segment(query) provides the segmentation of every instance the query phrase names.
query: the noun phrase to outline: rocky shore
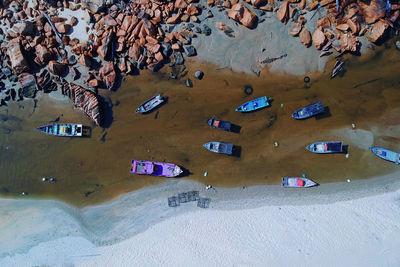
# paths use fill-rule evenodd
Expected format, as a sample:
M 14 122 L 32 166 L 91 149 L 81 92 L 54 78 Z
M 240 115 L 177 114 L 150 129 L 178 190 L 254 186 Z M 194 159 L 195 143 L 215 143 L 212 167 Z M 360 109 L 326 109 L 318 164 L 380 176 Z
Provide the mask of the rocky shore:
M 214 50 L 219 52 L 220 42 L 213 42 L 213 35 L 221 35 L 232 44 L 236 43 L 243 46 L 222 55 L 228 67 L 235 69 L 235 64 L 242 64 L 249 55 L 241 52 L 248 49 L 257 60 L 258 66 L 249 66 L 257 74 L 268 64 L 285 61 L 285 66 L 296 63 L 296 53 L 300 53 L 297 46 L 293 46 L 290 53 L 278 53 L 268 56 L 263 55 L 265 48 L 258 45 L 256 38 L 265 34 L 256 28 L 267 27 L 272 20 L 284 23 L 287 33 L 277 34 L 298 37 L 298 43 L 313 51 L 313 56 L 319 58 L 334 52 L 339 56 L 347 52 L 356 53 L 360 48 L 359 38 L 364 36 L 371 42 L 378 43 L 382 41 L 389 29 L 393 28 L 400 14 L 399 5 L 380 0 L 365 1 L 345 0 L 336 4 L 334 0 L 286 0 L 282 2 L 271 0 L 224 0 L 193 1 L 189 0 L 163 1 L 116 1 L 112 0 L 52 1 L 12 1 L 2 0 L 0 4 L 0 56 L 2 70 L 0 74 L 0 105 L 7 105 L 8 101 L 36 97 L 38 91 L 48 92 L 59 91 L 70 97 L 76 107 L 82 109 L 97 125 L 102 126 L 104 117 L 97 89 L 117 89 L 120 76 L 138 74 L 141 69 L 158 70 L 167 63 L 172 69 L 170 78 L 183 77 L 185 58 L 200 55 L 199 60 L 207 59 L 207 55 L 215 56 Z M 278 47 L 287 39 L 277 37 L 271 46 Z M 254 56 L 253 47 L 258 47 L 262 51 Z M 254 32 L 255 42 L 247 40 Z M 185 82 L 189 87 L 193 84 L 188 77 Z M 221 33 L 213 33 L 216 29 Z M 270 33 L 272 39 L 273 27 Z

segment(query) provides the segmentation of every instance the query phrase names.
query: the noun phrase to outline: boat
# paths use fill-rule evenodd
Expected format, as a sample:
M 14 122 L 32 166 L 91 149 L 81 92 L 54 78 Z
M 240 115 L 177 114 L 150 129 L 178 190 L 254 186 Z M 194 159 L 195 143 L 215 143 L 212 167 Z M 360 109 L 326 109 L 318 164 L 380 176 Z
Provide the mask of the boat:
M 142 104 L 136 109 L 136 113 L 144 113 L 148 112 L 152 110 L 161 104 L 165 101 L 165 98 L 159 94 L 146 101 Z
M 303 188 L 317 186 L 318 184 L 311 180 L 306 178 L 300 177 L 282 177 L 282 186 L 284 187 L 288 187 Z
M 342 143 L 341 141 L 329 141 L 325 142 L 316 142 L 309 145 L 305 148 L 311 152 L 318 153 L 339 153 L 343 152 L 343 148 Z
M 81 124 L 64 123 L 60 123 L 58 124 L 50 124 L 42 126 L 35 128 L 37 130 L 50 135 L 60 136 L 71 137 L 81 137 L 83 133 L 83 125 Z
M 238 107 L 235 111 L 244 112 L 249 112 L 253 111 L 266 107 L 270 106 L 270 102 L 272 99 L 265 96 L 262 97 L 257 99 L 255 99 L 245 103 Z
M 207 120 L 208 125 L 215 128 L 227 131 L 230 131 L 231 129 L 232 123 L 227 121 L 219 120 L 212 118 L 211 118 Z
M 175 177 L 179 175 L 183 172 L 181 168 L 175 164 L 159 162 L 150 161 L 146 161 L 133 159 L 132 161 L 130 173 L 144 175 L 158 176 L 165 177 Z
M 297 110 L 292 114 L 292 118 L 299 119 L 305 119 L 319 114 L 324 112 L 325 111 L 321 101 L 319 101 L 317 102 L 304 107 Z
M 212 152 L 231 155 L 232 153 L 233 147 L 232 143 L 218 142 L 209 142 L 203 145 L 203 146 L 207 149 Z
M 396 152 L 392 151 L 379 147 L 370 147 L 370 150 L 376 155 L 381 158 L 395 163 L 400 164 L 400 154 Z

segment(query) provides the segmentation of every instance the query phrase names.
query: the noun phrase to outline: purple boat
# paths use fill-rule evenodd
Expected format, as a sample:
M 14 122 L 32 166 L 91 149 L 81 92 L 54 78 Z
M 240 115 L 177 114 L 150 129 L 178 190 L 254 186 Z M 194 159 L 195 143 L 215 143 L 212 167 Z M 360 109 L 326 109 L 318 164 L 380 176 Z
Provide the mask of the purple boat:
M 130 172 L 135 174 L 148 175 L 156 176 L 169 177 L 175 177 L 179 175 L 183 172 L 181 168 L 175 164 L 158 162 L 146 161 L 132 159 L 131 171 Z

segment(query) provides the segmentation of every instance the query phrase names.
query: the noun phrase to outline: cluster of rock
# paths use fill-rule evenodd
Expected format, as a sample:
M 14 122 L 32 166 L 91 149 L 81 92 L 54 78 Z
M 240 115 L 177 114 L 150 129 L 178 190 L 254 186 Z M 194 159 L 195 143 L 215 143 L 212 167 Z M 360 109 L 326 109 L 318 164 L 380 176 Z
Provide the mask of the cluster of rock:
M 3 0 L 0 4 L 0 55 L 2 71 L 0 77 L 7 80 L 8 87 L 0 84 L 0 104 L 5 104 L 9 99 L 34 98 L 38 90 L 49 92 L 65 87 L 63 92 L 70 96 L 75 105 L 83 109 L 94 122 L 101 126 L 103 120 L 102 110 L 95 94 L 97 88 L 115 88 L 119 73 L 126 74 L 136 73 L 138 69 L 146 68 L 156 71 L 167 62 L 171 64 L 183 64 L 184 56 L 196 56 L 196 51 L 191 42 L 196 33 L 211 34 L 211 29 L 204 23 L 202 29 L 192 24 L 200 22 L 199 16 L 208 9 L 196 0 L 150 1 L 138 0 L 132 1 L 98 0 L 31 1 Z M 365 34 L 372 42 L 378 41 L 399 16 L 399 5 L 392 5 L 389 12 L 385 0 L 371 0 L 367 3 L 360 0 L 342 0 L 338 9 L 334 0 L 286 0 L 277 4 L 272 0 L 247 0 L 243 2 L 236 0 L 207 0 L 208 6 L 216 6 L 229 18 L 249 28 L 254 28 L 259 21 L 258 16 L 249 9 L 262 12 L 276 12 L 279 20 L 285 23 L 291 20 L 290 35 L 299 36 L 301 42 L 308 47 L 313 43 L 316 48 L 325 50 L 331 46 L 341 52 L 357 50 L 358 36 Z M 319 20 L 317 29 L 311 34 L 306 27 L 305 9 L 310 11 L 321 7 L 325 8 L 328 14 Z M 71 39 L 70 34 L 80 19 L 86 21 L 87 41 L 81 42 L 78 38 Z M 67 18 L 59 16 L 57 12 L 65 9 L 75 10 L 82 9 L 84 13 L 82 18 L 72 17 L 67 24 Z M 168 26 L 187 21 L 191 26 L 174 31 Z M 231 29 L 222 22 L 217 22 L 217 28 L 223 30 L 229 36 Z M 82 85 L 93 90 L 89 91 L 77 85 L 78 78 Z M 213 17 L 209 9 L 206 17 Z M 20 88 L 15 87 L 16 82 L 20 84 Z

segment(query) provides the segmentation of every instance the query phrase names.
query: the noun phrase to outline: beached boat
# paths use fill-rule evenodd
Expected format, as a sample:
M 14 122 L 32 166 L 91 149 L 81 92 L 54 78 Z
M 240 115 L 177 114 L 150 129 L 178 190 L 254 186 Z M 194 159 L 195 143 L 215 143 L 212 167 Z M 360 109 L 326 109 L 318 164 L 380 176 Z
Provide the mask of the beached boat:
M 166 177 L 175 177 L 179 175 L 183 172 L 181 168 L 175 164 L 158 162 L 148 161 L 138 160 L 132 159 L 131 169 L 130 173 L 145 175 L 159 176 Z
M 376 155 L 381 158 L 395 163 L 400 164 L 400 154 L 396 152 L 392 151 L 379 147 L 370 147 L 370 150 Z
M 211 118 L 207 120 L 208 125 L 215 128 L 227 131 L 230 131 L 232 126 L 231 122 L 221 120 L 213 119 L 215 118 Z
M 306 149 L 314 153 L 342 153 L 343 151 L 342 141 L 328 141 L 326 142 L 316 142 L 311 144 L 306 147 Z
M 209 142 L 203 145 L 203 146 L 210 151 L 217 153 L 231 155 L 232 153 L 233 146 L 232 143 L 218 142 Z
M 152 110 L 161 104 L 165 101 L 164 97 L 159 94 L 146 101 L 142 104 L 136 109 L 136 113 L 144 113 L 148 112 Z
M 292 187 L 301 188 L 317 186 L 318 184 L 311 180 L 306 178 L 300 177 L 282 177 L 282 186 L 285 187 Z
M 83 127 L 82 124 L 62 123 L 58 123 L 60 124 L 50 124 L 42 126 L 35 128 L 37 130 L 50 135 L 60 136 L 71 137 L 78 137 L 82 136 L 83 131 Z
M 270 106 L 270 102 L 272 99 L 265 96 L 260 98 L 252 100 L 243 104 L 236 109 L 235 111 L 244 112 L 249 112 L 253 111 L 266 107 Z
M 298 119 L 305 119 L 319 114 L 324 112 L 324 108 L 320 100 L 317 102 L 299 109 L 295 111 L 292 115 L 293 118 Z

